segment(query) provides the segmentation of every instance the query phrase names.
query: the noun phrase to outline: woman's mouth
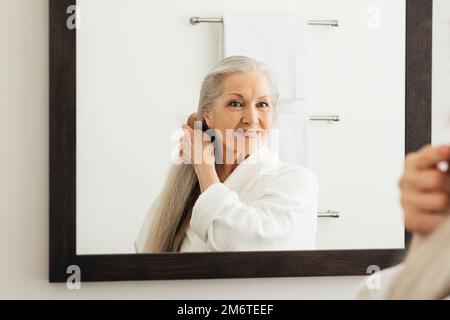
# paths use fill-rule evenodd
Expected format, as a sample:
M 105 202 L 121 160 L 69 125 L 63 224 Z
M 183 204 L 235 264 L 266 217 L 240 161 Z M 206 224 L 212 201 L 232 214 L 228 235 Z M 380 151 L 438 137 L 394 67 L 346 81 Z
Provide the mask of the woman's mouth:
M 249 129 L 245 130 L 241 129 L 236 129 L 235 132 L 235 136 L 238 136 L 248 138 L 252 138 L 256 137 L 260 134 L 262 130 L 260 129 Z

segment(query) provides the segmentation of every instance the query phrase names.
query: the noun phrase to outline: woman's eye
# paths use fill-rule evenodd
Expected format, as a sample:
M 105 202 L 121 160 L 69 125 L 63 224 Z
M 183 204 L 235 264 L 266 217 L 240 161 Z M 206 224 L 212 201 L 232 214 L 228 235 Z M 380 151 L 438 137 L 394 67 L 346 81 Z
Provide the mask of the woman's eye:
M 227 105 L 234 107 L 240 107 L 241 105 L 241 103 L 237 101 L 232 101 Z
M 264 108 L 269 107 L 268 103 L 264 102 L 259 102 L 257 106 L 260 108 Z

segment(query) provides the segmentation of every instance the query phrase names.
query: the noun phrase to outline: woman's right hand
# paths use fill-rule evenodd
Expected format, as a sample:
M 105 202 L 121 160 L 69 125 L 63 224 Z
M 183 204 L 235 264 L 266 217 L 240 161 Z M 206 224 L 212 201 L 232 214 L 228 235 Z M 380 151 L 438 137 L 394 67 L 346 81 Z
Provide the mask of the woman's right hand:
M 198 178 L 200 189 L 202 193 L 211 185 L 220 181 L 215 168 L 215 161 L 214 146 L 209 135 L 200 129 L 195 129 L 189 125 L 190 119 L 196 120 L 196 115 L 192 114 L 188 120 L 188 124 L 183 124 L 182 126 L 184 134 L 180 139 L 180 143 L 179 156 L 183 163 L 193 165 L 195 172 Z M 196 144 L 201 149 L 196 152 L 195 148 Z M 197 144 L 193 143 L 195 139 L 200 139 Z
M 411 232 L 421 237 L 428 235 L 437 228 L 445 221 L 449 214 L 450 200 L 450 178 L 449 173 L 443 171 L 438 168 L 439 162 L 450 160 L 450 146 L 442 145 L 444 146 L 434 147 L 428 145 L 416 152 L 411 153 L 407 155 L 404 168 L 404 172 L 399 182 L 401 193 L 401 202 L 403 209 L 406 228 Z
M 192 113 L 188 118 L 187 123 L 188 127 L 189 126 L 192 128 L 194 128 L 194 124 L 197 118 L 197 112 Z
M 201 168 L 210 167 L 215 168 L 215 164 L 214 145 L 211 140 L 211 137 L 205 132 L 199 129 L 195 129 L 187 124 L 183 124 L 182 127 L 184 134 L 179 140 L 179 156 L 183 163 L 188 164 L 193 164 L 196 170 Z

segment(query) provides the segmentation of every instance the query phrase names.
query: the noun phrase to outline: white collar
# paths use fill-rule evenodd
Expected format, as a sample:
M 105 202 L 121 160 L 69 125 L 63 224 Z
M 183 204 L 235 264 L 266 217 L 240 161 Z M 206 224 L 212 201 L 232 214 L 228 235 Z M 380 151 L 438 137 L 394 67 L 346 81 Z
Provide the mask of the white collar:
M 236 179 L 250 179 L 256 175 L 271 175 L 277 173 L 281 162 L 279 158 L 277 153 L 272 150 L 265 144 L 256 151 L 251 154 L 245 159 L 238 164 L 238 165 L 227 178 L 223 183 L 229 186 L 236 182 Z

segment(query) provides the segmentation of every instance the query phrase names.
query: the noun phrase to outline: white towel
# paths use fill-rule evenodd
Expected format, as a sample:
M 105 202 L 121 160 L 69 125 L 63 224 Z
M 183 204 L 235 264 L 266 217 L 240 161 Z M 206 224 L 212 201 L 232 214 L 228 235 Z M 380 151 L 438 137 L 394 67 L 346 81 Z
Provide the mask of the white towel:
M 304 17 L 293 15 L 225 15 L 223 18 L 224 27 L 223 34 L 223 58 L 234 55 L 245 55 L 267 63 L 274 71 L 278 84 L 280 92 L 280 101 L 288 101 L 298 99 L 306 99 L 308 90 L 307 75 L 307 21 Z
M 296 164 L 304 166 L 308 166 L 308 132 L 307 128 L 310 116 L 305 113 L 284 113 L 280 112 L 273 127 L 270 142 L 272 149 L 278 153 L 281 160 L 286 163 Z

